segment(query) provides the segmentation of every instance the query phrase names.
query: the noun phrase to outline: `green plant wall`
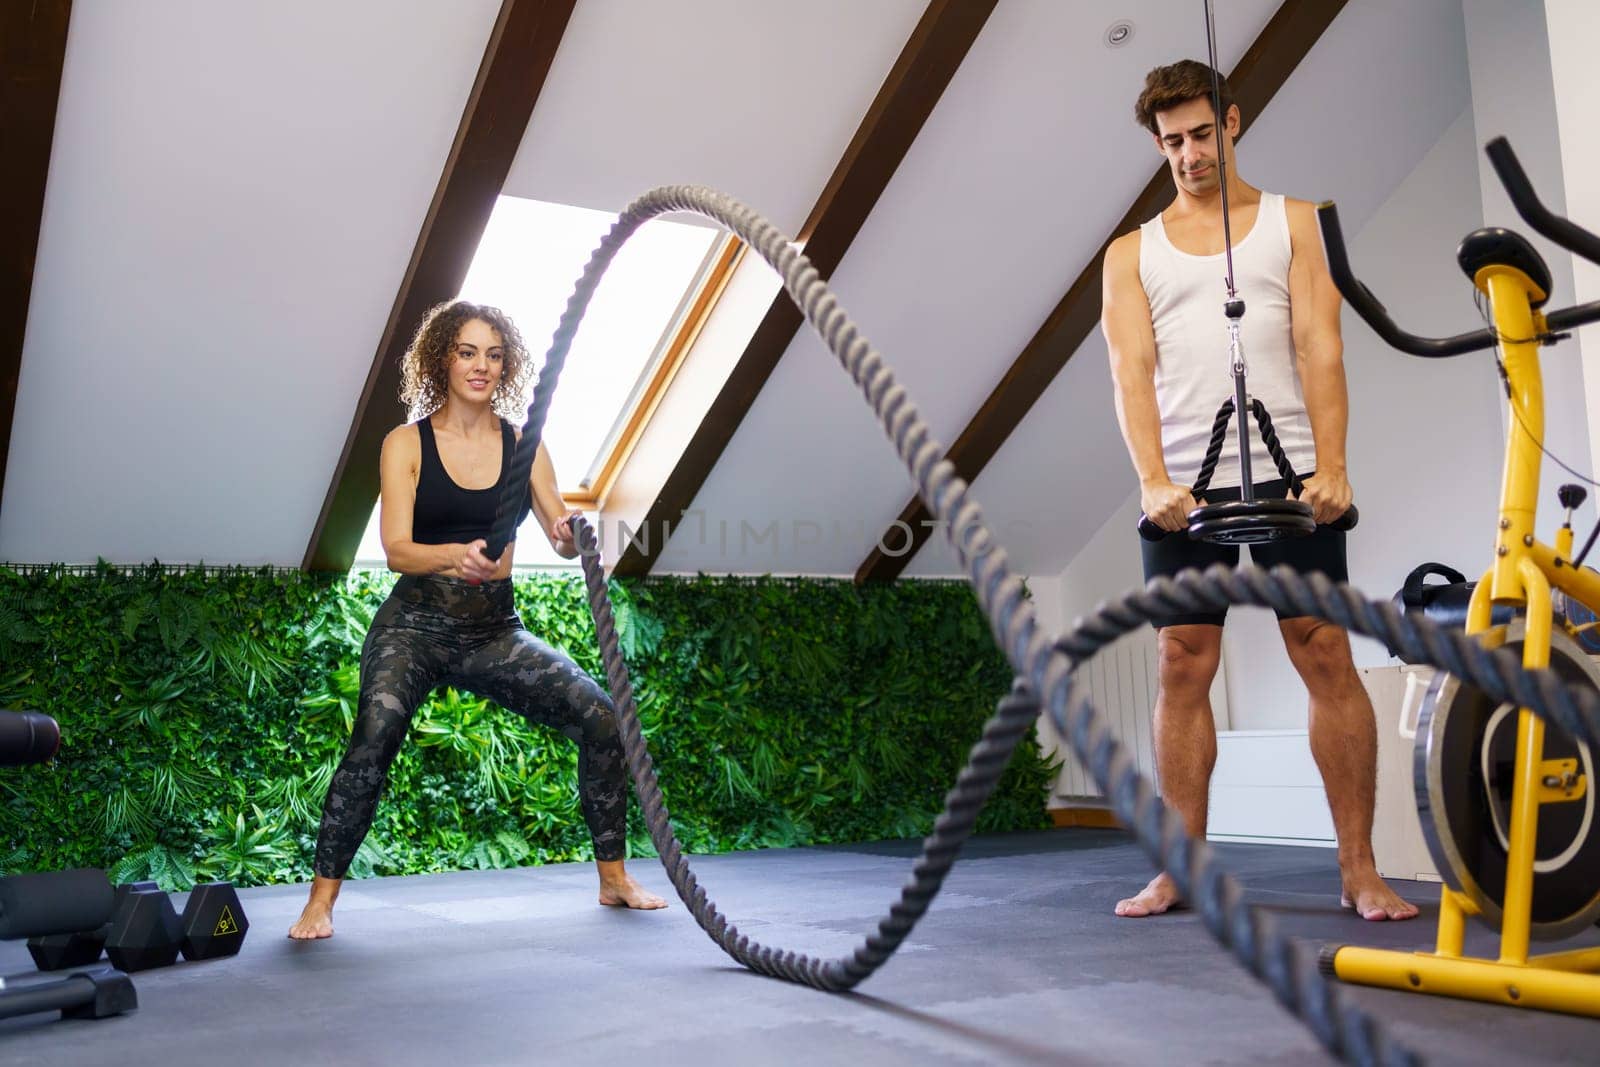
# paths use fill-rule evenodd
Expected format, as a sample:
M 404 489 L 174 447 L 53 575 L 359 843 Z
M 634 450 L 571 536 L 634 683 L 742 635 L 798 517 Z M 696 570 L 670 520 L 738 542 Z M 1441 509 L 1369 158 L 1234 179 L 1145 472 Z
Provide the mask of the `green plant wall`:
M 87 571 L 0 569 L 0 706 L 46 711 L 63 727 L 63 750 L 49 765 L 0 770 L 0 871 L 107 866 L 117 881 L 151 876 L 173 890 L 205 877 L 256 885 L 308 879 L 322 797 L 347 740 L 357 698 L 361 639 L 394 578 L 385 571 L 326 577 L 267 571 L 102 567 Z M 611 585 L 641 714 L 677 832 L 695 852 L 924 835 L 1010 675 L 965 584 L 910 582 L 860 589 L 841 581 L 663 578 Z M 395 874 L 587 859 L 592 854 L 576 800 L 576 749 L 567 739 L 466 693 L 440 688 L 416 715 L 353 875 Z M 603 678 L 578 575 L 540 574 L 516 579 L 517 606 L 528 627 Z M 979 822 L 983 830 L 1043 827 L 1050 766 L 1025 742 Z M 631 854 L 654 854 L 632 804 Z

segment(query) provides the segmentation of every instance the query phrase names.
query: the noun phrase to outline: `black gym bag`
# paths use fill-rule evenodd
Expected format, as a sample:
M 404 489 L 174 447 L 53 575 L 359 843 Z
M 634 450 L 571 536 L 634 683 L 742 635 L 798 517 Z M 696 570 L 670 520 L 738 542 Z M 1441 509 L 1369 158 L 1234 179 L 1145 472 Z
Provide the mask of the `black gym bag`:
M 1436 624 L 1457 630 L 1464 629 L 1469 604 L 1476 582 L 1468 581 L 1460 571 L 1442 563 L 1430 562 L 1419 565 L 1409 573 L 1402 588 L 1393 598 L 1398 609 L 1408 612 L 1420 612 Z M 1494 605 L 1491 609 L 1491 626 L 1507 624 L 1516 615 L 1512 605 Z M 1443 583 L 1427 584 L 1430 575 L 1446 579 Z M 1401 652 L 1391 647 L 1390 654 L 1410 663 Z

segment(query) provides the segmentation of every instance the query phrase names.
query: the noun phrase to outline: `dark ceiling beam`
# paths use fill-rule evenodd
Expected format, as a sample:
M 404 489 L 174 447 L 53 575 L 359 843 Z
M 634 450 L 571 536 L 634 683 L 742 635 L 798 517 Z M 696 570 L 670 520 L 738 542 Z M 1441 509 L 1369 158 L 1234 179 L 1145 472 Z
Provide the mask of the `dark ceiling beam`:
M 995 7 L 998 0 L 934 0 L 928 6 L 877 95 L 797 237 L 820 276 L 829 277 L 838 266 Z M 645 516 L 641 537 L 628 544 L 614 570 L 620 576 L 646 575 L 664 549 L 670 533 L 688 509 L 801 326 L 804 318 L 782 291 L 774 299 L 737 362 Z
M 26 329 L 70 19 L 71 0 L 36 0 L 0 6 L 0 145 L 5 145 L 0 165 L 0 498 L 4 487 Z
M 1101 306 L 1101 270 L 1103 257 L 1112 240 L 1132 230 L 1164 209 L 1175 193 L 1165 165 L 1154 174 L 946 453 L 959 475 L 970 483 L 977 477 L 1099 322 Z M 1285 0 L 1228 78 L 1242 120 L 1241 135 L 1262 112 L 1342 9 L 1346 0 Z M 897 578 L 932 534 L 931 514 L 919 497 L 913 497 L 857 570 L 855 582 L 886 581 Z
M 303 561 L 304 570 L 341 571 L 350 568 L 379 494 L 379 456 L 384 436 L 408 414 L 399 400 L 400 361 L 415 328 L 430 306 L 457 296 L 517 152 L 577 0 L 504 0 L 452 145 L 356 407 L 352 424 Z

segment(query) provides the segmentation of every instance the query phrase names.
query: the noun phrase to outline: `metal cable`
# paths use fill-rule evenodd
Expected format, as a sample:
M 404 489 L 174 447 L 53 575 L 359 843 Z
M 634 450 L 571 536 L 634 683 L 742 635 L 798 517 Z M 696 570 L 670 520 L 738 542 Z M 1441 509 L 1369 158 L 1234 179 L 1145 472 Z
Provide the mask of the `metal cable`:
M 1531 707 L 1593 747 L 1600 739 L 1600 695 L 1567 687 L 1550 671 L 1526 672 L 1510 652 L 1487 650 L 1469 639 L 1318 577 L 1244 566 L 1162 579 L 1105 605 L 1057 639 L 1039 626 L 1024 589 L 986 526 L 979 506 L 891 372 L 790 240 L 754 212 L 721 193 L 693 186 L 670 186 L 647 193 L 626 209 L 591 258 L 555 333 L 529 409 L 529 421 L 513 457 L 489 555 L 509 542 L 554 385 L 588 301 L 616 250 L 645 219 L 672 211 L 694 211 L 727 226 L 779 272 L 785 287 L 870 403 L 935 519 L 943 521 L 997 642 L 1018 674 L 1013 689 L 986 724 L 900 897 L 878 928 L 850 957 L 825 961 L 754 942 L 726 920 L 699 886 L 673 834 L 643 739 L 616 635 L 592 529 L 583 521 L 574 522 L 608 677 L 640 803 L 667 874 L 697 921 L 732 957 L 760 972 L 831 990 L 849 989 L 889 957 L 929 904 L 1015 745 L 1024 734 L 1041 704 L 1152 860 L 1168 871 L 1184 897 L 1194 902 L 1207 927 L 1332 1052 L 1355 1064 L 1413 1064 L 1421 1061 L 1318 971 L 1316 955 L 1281 934 L 1272 916 L 1244 902 L 1242 886 L 1222 869 L 1206 841 L 1187 837 L 1181 818 L 1167 808 L 1071 676 L 1080 662 L 1157 612 L 1211 610 L 1233 603 L 1257 604 L 1320 617 L 1384 641 L 1414 662 L 1428 662 L 1484 689 L 1492 698 Z
M 1205 0 L 1204 9 L 1207 34 L 1208 60 L 1211 76 L 1214 119 L 1213 137 L 1216 147 L 1226 260 L 1226 286 L 1230 300 L 1237 296 L 1233 262 L 1227 179 L 1226 150 L 1224 140 L 1226 133 L 1226 115 L 1222 107 L 1220 76 L 1217 67 L 1215 23 L 1212 0 Z

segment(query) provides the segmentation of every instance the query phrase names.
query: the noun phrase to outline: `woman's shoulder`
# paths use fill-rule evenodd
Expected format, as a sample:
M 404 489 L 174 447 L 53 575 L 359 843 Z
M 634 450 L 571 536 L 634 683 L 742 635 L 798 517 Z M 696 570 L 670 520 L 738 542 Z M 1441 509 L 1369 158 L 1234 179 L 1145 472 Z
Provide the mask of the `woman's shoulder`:
M 420 425 L 422 420 L 415 422 L 408 422 L 396 426 L 386 435 L 385 442 L 410 440 L 414 442 L 420 440 Z
M 420 457 L 421 447 L 421 437 L 418 423 L 405 423 L 394 428 L 385 436 L 381 450 L 386 454 L 402 457 Z

